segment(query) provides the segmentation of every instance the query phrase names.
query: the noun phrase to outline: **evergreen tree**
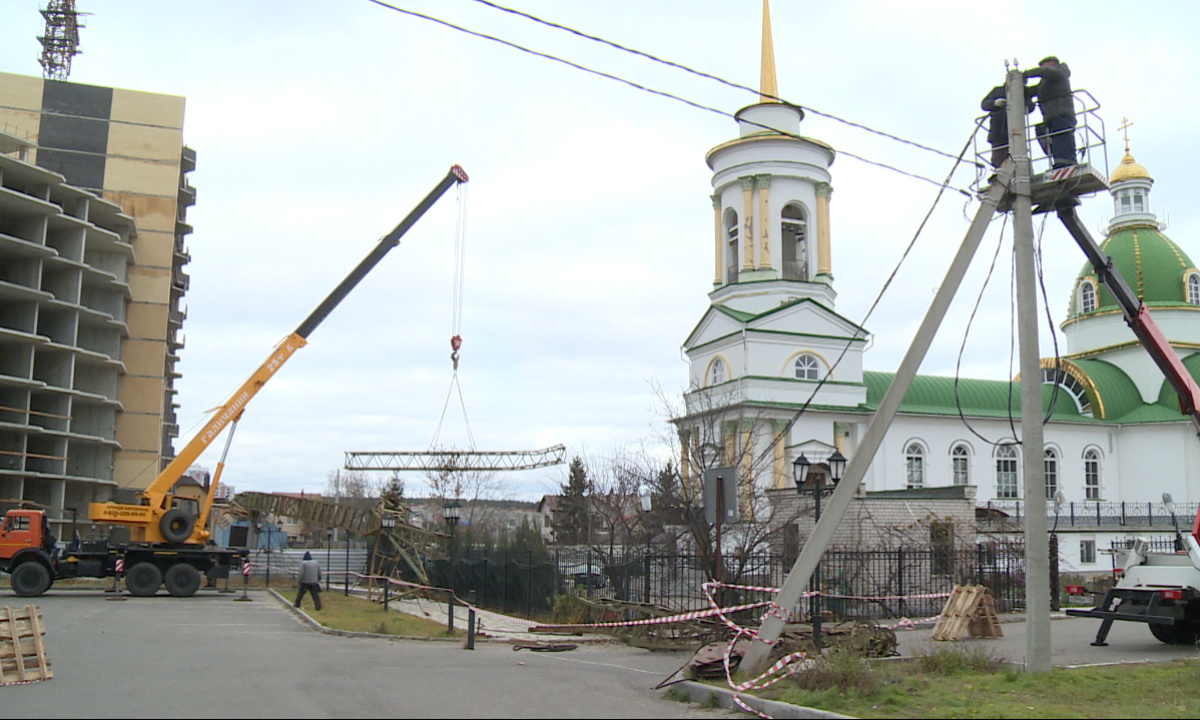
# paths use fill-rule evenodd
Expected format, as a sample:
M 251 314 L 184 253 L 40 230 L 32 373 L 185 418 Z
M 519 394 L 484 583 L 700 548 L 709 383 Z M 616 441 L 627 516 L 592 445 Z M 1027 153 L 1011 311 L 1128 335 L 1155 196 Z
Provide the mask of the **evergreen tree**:
M 557 511 L 554 516 L 553 529 L 558 543 L 567 545 L 584 544 L 589 541 L 589 530 L 590 516 L 588 510 L 591 492 L 591 486 L 586 467 L 580 457 L 576 456 L 569 465 L 567 481 L 560 485 Z

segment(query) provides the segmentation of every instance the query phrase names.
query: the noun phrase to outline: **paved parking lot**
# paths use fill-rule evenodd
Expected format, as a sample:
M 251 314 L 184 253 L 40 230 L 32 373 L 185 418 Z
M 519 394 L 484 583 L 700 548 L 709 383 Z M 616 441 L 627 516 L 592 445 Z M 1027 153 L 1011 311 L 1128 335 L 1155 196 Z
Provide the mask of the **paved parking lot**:
M 457 642 L 394 641 L 333 636 L 313 631 L 265 593 L 251 593 L 254 602 L 234 602 L 235 595 L 201 594 L 187 600 L 164 596 L 113 602 L 100 592 L 60 591 L 36 600 L 45 618 L 47 650 L 55 676 L 51 681 L 2 688 L 6 717 L 431 717 L 564 717 L 587 718 L 631 717 L 720 717 L 728 715 L 663 700 L 652 688 L 686 661 L 683 655 L 647 652 L 616 645 L 585 646 L 567 653 L 516 652 L 502 643 L 480 643 L 475 651 L 464 651 Z M 24 606 L 23 600 L 4 591 L 0 605 Z

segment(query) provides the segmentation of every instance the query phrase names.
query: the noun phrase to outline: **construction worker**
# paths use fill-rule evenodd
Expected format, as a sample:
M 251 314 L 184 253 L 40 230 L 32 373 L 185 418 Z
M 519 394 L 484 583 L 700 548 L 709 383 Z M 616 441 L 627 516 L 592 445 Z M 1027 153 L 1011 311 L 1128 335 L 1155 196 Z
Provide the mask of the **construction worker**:
M 989 130 L 987 138 L 992 148 L 990 161 L 992 166 L 998 169 L 1009 155 L 1009 137 L 1008 130 L 1006 89 L 1004 85 L 994 87 L 981 102 L 981 109 L 989 113 Z M 1026 113 L 1031 112 L 1035 106 L 1033 99 L 1027 95 L 1025 99 L 1026 105 Z
M 1039 62 L 1038 67 L 1025 70 L 1023 74 L 1025 78 L 1035 77 L 1042 78 L 1038 84 L 1028 89 L 1028 95 L 1035 96 L 1042 115 L 1043 123 L 1038 126 L 1037 133 L 1042 148 L 1052 159 L 1052 166 L 1056 168 L 1076 165 L 1074 130 L 1076 123 L 1070 78 L 1070 69 L 1055 56 L 1048 56 Z

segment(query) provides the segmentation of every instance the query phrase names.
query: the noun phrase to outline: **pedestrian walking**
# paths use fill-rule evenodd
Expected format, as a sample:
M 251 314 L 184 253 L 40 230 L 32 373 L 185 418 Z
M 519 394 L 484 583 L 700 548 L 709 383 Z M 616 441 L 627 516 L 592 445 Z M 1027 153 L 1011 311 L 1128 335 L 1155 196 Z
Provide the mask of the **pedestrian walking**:
M 303 597 L 306 592 L 310 593 L 316 610 L 321 611 L 320 585 L 321 579 L 321 569 L 319 563 L 313 559 L 311 552 L 306 551 L 297 571 L 297 576 L 299 588 L 294 607 L 300 608 Z

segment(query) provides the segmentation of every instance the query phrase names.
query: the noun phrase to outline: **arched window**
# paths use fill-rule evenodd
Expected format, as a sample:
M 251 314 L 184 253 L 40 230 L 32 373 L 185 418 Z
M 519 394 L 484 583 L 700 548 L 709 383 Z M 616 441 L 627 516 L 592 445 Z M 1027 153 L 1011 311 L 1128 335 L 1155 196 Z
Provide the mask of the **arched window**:
M 710 366 L 709 377 L 709 386 L 717 385 L 726 382 L 728 375 L 726 365 L 723 359 L 718 357 L 713 360 Z
M 1018 459 L 1017 452 L 1013 446 L 1009 445 L 998 446 L 995 453 L 996 463 L 996 494 L 999 499 L 1014 499 L 1019 498 L 1018 468 Z
M 793 365 L 794 375 L 796 379 L 814 381 L 818 380 L 821 366 L 820 362 L 815 356 L 806 353 L 798 356 Z
M 723 221 L 726 239 L 725 261 L 726 273 L 725 280 L 726 284 L 736 283 L 738 278 L 739 258 L 739 219 L 736 211 L 731 208 L 726 210 Z
M 1046 500 L 1054 500 L 1056 494 L 1058 490 L 1058 456 L 1054 449 L 1046 448 L 1044 456 L 1045 496 Z
M 1089 313 L 1095 311 L 1097 306 L 1095 286 L 1089 281 L 1086 280 L 1080 283 L 1080 313 Z
M 781 232 L 783 271 L 783 279 L 809 281 L 807 216 L 803 207 L 796 203 L 788 203 L 781 212 Z
M 1091 417 L 1092 413 L 1091 403 L 1084 386 L 1077 378 L 1064 370 L 1051 367 L 1042 369 L 1042 384 L 1057 384 L 1073 398 L 1080 414 Z
M 907 489 L 914 489 L 924 487 L 925 477 L 924 450 L 920 444 L 916 443 L 910 443 L 905 452 L 906 460 L 906 485 Z
M 1200 305 L 1200 274 L 1193 272 L 1187 276 L 1187 300 L 1189 304 L 1196 305 Z
M 1100 500 L 1100 453 L 1094 449 L 1088 449 L 1084 454 L 1085 500 Z
M 952 459 L 953 481 L 954 485 L 959 486 L 970 485 L 969 451 L 965 445 L 960 444 L 954 447 L 951 454 Z

